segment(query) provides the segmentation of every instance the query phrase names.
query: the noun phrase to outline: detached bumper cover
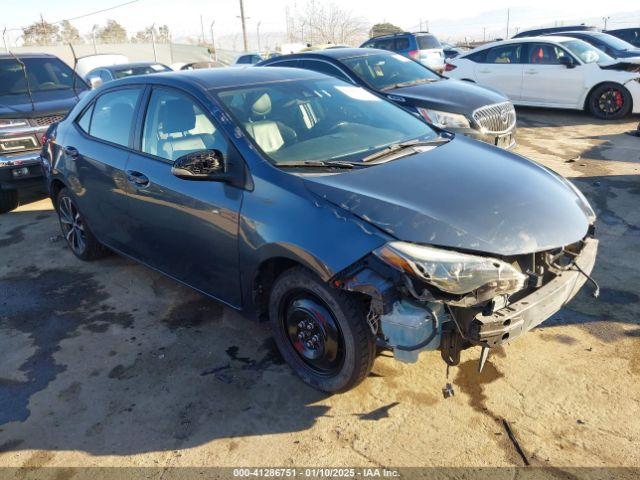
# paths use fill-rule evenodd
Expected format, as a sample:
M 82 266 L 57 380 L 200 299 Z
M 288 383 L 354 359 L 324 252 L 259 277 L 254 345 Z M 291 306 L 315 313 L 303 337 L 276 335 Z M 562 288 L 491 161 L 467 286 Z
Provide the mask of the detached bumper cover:
M 483 346 L 494 347 L 510 341 L 537 326 L 559 310 L 574 297 L 586 281 L 586 277 L 576 269 L 571 269 L 563 272 L 551 281 L 523 299 L 495 312 L 487 316 L 480 314 L 475 317 L 469 340 Z M 590 274 L 594 266 L 597 252 L 598 240 L 594 239 L 587 239 L 580 255 L 576 258 L 576 262 L 584 272 Z

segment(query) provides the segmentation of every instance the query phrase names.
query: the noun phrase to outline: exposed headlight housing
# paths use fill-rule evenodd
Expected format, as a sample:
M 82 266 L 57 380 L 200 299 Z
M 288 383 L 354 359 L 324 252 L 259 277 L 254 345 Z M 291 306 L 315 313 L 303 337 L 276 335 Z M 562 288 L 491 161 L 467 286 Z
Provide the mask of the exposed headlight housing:
M 464 115 L 419 107 L 418 110 L 424 119 L 430 123 L 440 128 L 446 129 L 449 128 L 470 128 L 470 124 L 468 119 Z
M 525 286 L 528 277 L 506 262 L 494 258 L 472 255 L 404 242 L 394 241 L 387 244 L 374 251 L 375 255 L 390 266 L 413 275 L 445 292 L 461 295 L 480 290 L 485 294 L 489 293 L 493 296 L 503 294 L 510 294 L 520 290 Z
M 28 120 L 24 119 L 0 119 L 0 129 L 6 129 L 24 127 L 29 126 Z

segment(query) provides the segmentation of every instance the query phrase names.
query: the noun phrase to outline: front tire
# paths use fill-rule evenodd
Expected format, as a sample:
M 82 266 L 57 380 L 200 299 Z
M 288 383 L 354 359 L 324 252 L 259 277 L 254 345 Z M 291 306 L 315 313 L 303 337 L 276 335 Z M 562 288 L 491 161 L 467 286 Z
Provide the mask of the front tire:
M 0 214 L 7 213 L 15 209 L 19 206 L 19 198 L 18 191 L 14 189 L 0 189 Z
M 608 82 L 596 87 L 590 94 L 588 100 L 588 108 L 591 113 L 598 118 L 608 120 L 613 120 L 622 118 L 626 116 L 630 113 L 632 106 L 632 97 L 628 90 L 622 85 L 611 82 Z
M 371 370 L 376 353 L 375 338 L 366 321 L 367 304 L 362 299 L 346 292 L 332 288 L 306 269 L 296 267 L 284 272 L 275 282 L 270 295 L 269 314 L 272 332 L 276 343 L 283 357 L 296 374 L 306 383 L 317 389 L 332 393 L 346 391 L 354 387 L 367 377 Z
M 63 187 L 58 194 L 56 200 L 56 207 L 63 236 L 74 255 L 80 259 L 86 261 L 94 260 L 102 257 L 106 255 L 108 251 L 104 246 L 100 244 L 91 231 L 85 221 L 68 189 Z

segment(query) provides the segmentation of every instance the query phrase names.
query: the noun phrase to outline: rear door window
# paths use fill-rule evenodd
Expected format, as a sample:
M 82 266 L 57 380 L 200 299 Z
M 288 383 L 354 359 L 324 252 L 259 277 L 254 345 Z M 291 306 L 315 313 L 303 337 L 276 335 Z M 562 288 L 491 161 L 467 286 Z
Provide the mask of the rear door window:
M 142 90 L 140 87 L 134 88 L 125 88 L 109 92 L 102 95 L 96 100 L 93 109 L 94 109 L 91 121 L 89 134 L 93 137 L 123 146 L 128 146 L 133 126 L 136 109 Z
M 396 51 L 400 51 L 409 50 L 410 48 L 410 43 L 408 38 L 404 37 L 400 37 L 395 39 L 395 49 Z
M 541 43 L 539 44 L 530 44 L 528 57 L 526 63 L 531 64 L 556 65 L 560 64 L 560 58 L 566 56 L 566 54 L 563 49 L 552 44 L 547 44 Z
M 418 49 L 422 50 L 433 49 L 438 49 L 443 48 L 437 38 L 431 35 L 420 35 L 415 37 L 418 45 Z
M 395 42 L 393 38 L 388 38 L 390 39 L 382 39 L 378 40 L 374 43 L 374 47 L 380 49 L 388 50 L 393 51 L 395 46 Z
M 336 77 L 342 80 L 350 82 L 350 80 L 343 72 L 333 65 L 323 61 L 313 60 L 301 60 L 301 68 Z
M 522 44 L 511 44 L 499 46 L 488 50 L 482 63 L 509 64 L 518 64 L 521 60 Z

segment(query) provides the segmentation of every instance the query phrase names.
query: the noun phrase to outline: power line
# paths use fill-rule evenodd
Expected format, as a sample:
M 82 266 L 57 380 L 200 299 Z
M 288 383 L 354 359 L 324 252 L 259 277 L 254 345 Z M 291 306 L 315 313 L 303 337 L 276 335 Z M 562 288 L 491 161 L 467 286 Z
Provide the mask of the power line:
M 88 13 L 74 17 L 69 18 L 56 21 L 50 23 L 53 25 L 62 23 L 66 21 L 72 21 L 84 18 L 116 9 L 139 2 L 140 0 L 129 0 L 129 1 L 110 7 Z M 22 30 L 27 27 L 16 27 L 12 28 L 7 28 L 6 31 L 17 31 Z

